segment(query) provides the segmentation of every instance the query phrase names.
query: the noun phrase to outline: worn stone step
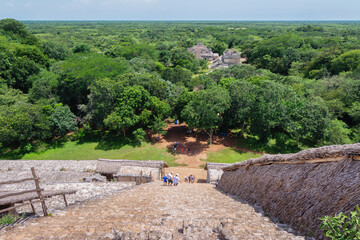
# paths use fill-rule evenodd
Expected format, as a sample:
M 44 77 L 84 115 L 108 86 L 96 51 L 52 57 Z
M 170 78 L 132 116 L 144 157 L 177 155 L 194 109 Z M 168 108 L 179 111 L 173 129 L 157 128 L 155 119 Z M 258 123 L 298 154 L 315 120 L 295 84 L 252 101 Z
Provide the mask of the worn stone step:
M 51 217 L 46 217 L 32 220 L 0 234 L 0 239 L 68 239 L 190 239 L 304 239 L 304 237 L 287 232 L 252 207 L 216 190 L 213 185 L 203 184 L 181 184 L 177 187 L 171 186 L 163 186 L 160 181 L 142 185 L 124 191 L 116 193 L 103 199 L 88 202 L 75 207 L 71 207 L 61 212 L 56 213 Z

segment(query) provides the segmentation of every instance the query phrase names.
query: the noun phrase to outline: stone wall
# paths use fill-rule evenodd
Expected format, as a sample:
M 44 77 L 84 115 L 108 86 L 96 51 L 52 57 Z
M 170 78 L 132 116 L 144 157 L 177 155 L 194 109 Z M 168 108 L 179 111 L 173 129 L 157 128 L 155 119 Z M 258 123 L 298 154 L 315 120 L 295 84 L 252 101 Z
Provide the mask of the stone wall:
M 231 65 L 240 65 L 241 63 L 241 61 L 240 56 L 237 58 L 223 58 L 223 62 L 226 64 Z
M 327 215 L 334 215 L 340 212 L 348 213 L 354 210 L 357 204 L 360 204 L 360 163 L 358 156 L 346 156 L 343 160 L 318 163 L 288 164 L 282 164 L 252 165 L 244 163 L 243 165 L 231 170 L 227 169 L 223 174 L 218 186 L 222 191 L 235 195 L 249 203 L 261 206 L 265 212 L 274 218 L 284 223 L 292 225 L 296 229 L 306 234 L 320 239 L 323 238 L 320 226 L 321 222 L 318 218 Z
M 206 182 L 209 183 L 214 183 L 221 178 L 221 177 L 223 173 L 222 167 L 225 167 L 230 165 L 231 164 L 221 163 L 217 163 L 207 162 L 205 168 L 206 171 L 207 169 L 207 178 Z
M 161 179 L 161 170 L 158 168 L 143 167 L 127 166 L 121 166 L 120 169 L 120 171 L 116 174 L 120 176 L 135 175 L 139 176 L 141 172 L 141 170 L 144 176 L 149 176 L 151 172 L 154 179 Z
M 93 175 L 95 171 L 96 167 L 97 161 L 93 160 L 0 160 L 0 181 L 5 181 L 32 177 L 30 168 L 34 166 L 36 174 L 40 177 L 41 182 L 55 183 L 60 182 L 82 182 L 84 177 L 89 177 Z M 28 184 L 33 185 L 33 182 L 24 182 L 23 184 Z

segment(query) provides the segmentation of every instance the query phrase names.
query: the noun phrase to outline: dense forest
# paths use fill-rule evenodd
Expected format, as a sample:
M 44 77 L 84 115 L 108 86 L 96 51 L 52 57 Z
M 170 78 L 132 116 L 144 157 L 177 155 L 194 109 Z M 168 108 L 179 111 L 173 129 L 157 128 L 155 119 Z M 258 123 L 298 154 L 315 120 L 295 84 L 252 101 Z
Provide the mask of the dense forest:
M 260 145 L 273 145 L 279 153 L 322 145 L 360 142 L 360 23 L 356 22 L 109 22 L 19 21 L 12 19 L 2 19 L 0 23 L 0 152 L 18 151 L 22 152 L 41 151 L 53 141 L 70 135 L 78 139 L 88 134 L 96 133 L 102 137 L 113 136 L 143 141 L 148 133 L 162 133 L 168 119 L 184 121 L 190 127 L 208 134 L 210 143 L 212 135 L 221 131 L 246 141 L 255 141 Z M 220 54 L 231 47 L 242 52 L 242 57 L 248 59 L 244 64 L 210 71 L 206 60 L 198 60 L 187 49 L 199 42 Z

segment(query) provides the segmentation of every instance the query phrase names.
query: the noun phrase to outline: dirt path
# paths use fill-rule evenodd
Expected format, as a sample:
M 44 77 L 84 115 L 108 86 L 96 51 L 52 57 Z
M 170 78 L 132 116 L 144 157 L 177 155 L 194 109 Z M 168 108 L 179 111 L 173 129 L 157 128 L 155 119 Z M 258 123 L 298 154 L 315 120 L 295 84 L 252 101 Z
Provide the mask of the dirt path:
M 161 148 L 168 148 L 177 158 L 176 162 L 180 164 L 185 164 L 191 168 L 198 168 L 205 163 L 207 157 L 207 153 L 214 151 L 219 151 L 228 146 L 232 146 L 232 138 L 219 138 L 215 135 L 214 137 L 212 146 L 208 144 L 208 135 L 204 134 L 190 133 L 186 133 L 189 129 L 186 124 L 182 124 L 169 124 L 166 129 L 167 130 L 167 134 L 159 139 L 161 140 L 157 142 L 155 146 Z M 174 142 L 185 144 L 186 148 L 190 148 L 190 152 L 188 154 L 184 148 L 182 152 L 179 146 L 174 154 L 173 152 Z M 243 151 L 250 152 L 254 152 L 243 148 L 233 147 L 236 149 Z M 258 151 L 253 153 L 259 153 Z
M 162 182 L 147 183 L 96 201 L 90 201 L 79 206 L 71 207 L 53 216 L 32 219 L 7 231 L 0 232 L 0 239 L 6 240 L 43 239 L 157 239 L 176 239 L 204 239 L 208 240 L 215 239 L 304 239 L 303 237 L 297 236 L 285 231 L 260 213 L 256 212 L 254 208 L 216 190 L 213 185 L 196 183 L 192 184 L 181 184 L 177 187 L 171 186 L 163 186 Z

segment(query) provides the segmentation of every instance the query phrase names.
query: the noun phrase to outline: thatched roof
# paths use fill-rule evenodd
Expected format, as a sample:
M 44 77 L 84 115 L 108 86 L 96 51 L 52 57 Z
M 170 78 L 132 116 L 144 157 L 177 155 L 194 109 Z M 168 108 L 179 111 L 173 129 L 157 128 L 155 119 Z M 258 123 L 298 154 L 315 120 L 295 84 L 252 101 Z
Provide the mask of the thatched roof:
M 227 167 L 231 165 L 232 164 L 226 163 L 220 163 L 210 162 L 206 162 L 206 164 L 204 168 L 205 170 L 214 169 L 220 170 L 224 167 Z
M 97 162 L 96 172 L 98 172 L 102 174 L 114 174 L 118 173 L 122 165 L 123 166 L 146 167 L 151 168 L 158 168 L 160 169 L 169 167 L 169 166 L 166 162 L 162 161 L 155 161 L 147 160 L 149 161 L 129 160 L 117 160 L 103 159 L 99 158 Z
M 20 202 L 36 199 L 38 199 L 38 194 L 35 192 L 31 193 L 28 193 L 20 195 L 8 197 L 0 199 L 0 205 L 5 205 L 17 203 L 22 203 Z M 67 194 L 72 194 L 76 193 L 76 190 L 56 190 L 52 191 L 42 191 L 41 193 L 44 198 L 48 198 L 53 196 Z M 15 193 L 15 191 L 7 191 L 1 193 L 0 196 L 12 193 Z
M 313 163 L 330 162 L 339 161 L 345 158 L 350 158 L 354 160 L 360 160 L 360 143 L 356 143 L 356 144 L 336 145 L 327 146 L 300 151 L 301 152 L 290 154 L 276 154 L 274 155 L 266 154 L 258 158 L 246 160 L 246 161 L 236 163 L 226 167 L 222 167 L 223 171 L 234 171 L 239 168 L 244 167 L 248 168 L 253 165 L 258 165 L 281 164 L 294 164 Z

